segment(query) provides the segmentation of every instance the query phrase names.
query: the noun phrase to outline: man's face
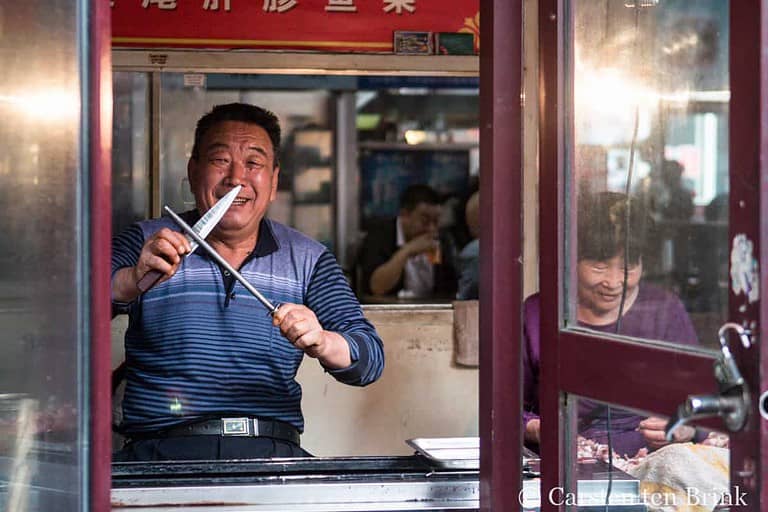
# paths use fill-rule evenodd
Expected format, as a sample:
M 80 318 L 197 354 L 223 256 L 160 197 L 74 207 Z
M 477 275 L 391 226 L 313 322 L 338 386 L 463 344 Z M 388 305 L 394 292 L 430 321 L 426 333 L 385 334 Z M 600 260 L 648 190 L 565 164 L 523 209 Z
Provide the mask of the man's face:
M 431 234 L 436 237 L 438 233 L 438 229 L 441 212 L 441 206 L 437 205 L 425 203 L 418 203 L 413 210 L 401 209 L 401 221 L 405 238 L 407 241 L 427 233 Z
M 217 226 L 215 230 L 247 236 L 257 233 L 259 224 L 269 205 L 276 197 L 279 168 L 274 166 L 274 152 L 271 141 L 266 131 L 258 125 L 235 121 L 225 121 L 212 126 L 202 138 L 197 159 L 191 158 L 188 163 L 188 176 L 199 212 L 203 214 L 236 185 L 244 185 L 237 198 Z
M 596 260 L 584 259 L 579 261 L 577 265 L 578 289 L 578 308 L 588 310 L 591 317 L 604 318 L 608 323 L 617 319 L 622 293 L 622 285 L 624 277 L 624 260 L 622 256 L 616 256 L 607 260 Z M 628 268 L 627 291 L 626 296 L 629 300 L 636 292 L 642 272 L 642 262 L 630 263 Z

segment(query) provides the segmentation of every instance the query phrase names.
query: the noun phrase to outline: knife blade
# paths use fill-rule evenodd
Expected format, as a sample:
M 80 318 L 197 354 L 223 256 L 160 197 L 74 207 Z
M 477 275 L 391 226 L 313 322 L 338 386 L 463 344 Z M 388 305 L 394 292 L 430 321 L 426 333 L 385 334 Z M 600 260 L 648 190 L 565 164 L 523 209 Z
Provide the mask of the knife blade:
M 238 185 L 216 202 L 194 225 L 191 229 L 202 239 L 206 238 L 219 222 L 236 198 L 243 185 Z M 144 293 L 155 285 L 165 274 L 158 270 L 150 270 L 137 282 L 137 286 L 141 293 Z M 199 245 L 194 239 L 187 234 L 185 236 L 189 242 L 191 250 L 185 256 L 193 253 Z

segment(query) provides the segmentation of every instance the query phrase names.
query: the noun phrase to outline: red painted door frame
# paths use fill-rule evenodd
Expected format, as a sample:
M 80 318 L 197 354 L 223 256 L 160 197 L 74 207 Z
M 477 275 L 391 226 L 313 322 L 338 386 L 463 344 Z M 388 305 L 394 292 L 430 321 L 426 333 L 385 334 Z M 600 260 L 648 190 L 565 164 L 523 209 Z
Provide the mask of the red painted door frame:
M 607 341 L 598 336 L 560 331 L 561 292 L 565 214 L 562 208 L 540 208 L 540 277 L 542 304 L 541 414 L 542 418 L 542 493 L 564 484 L 564 457 L 561 439 L 560 396 L 564 391 L 645 410 L 672 411 L 690 394 L 711 393 L 715 391 L 711 357 L 648 345 Z M 768 52 L 768 1 L 749 2 L 731 1 L 730 6 L 730 186 L 730 240 L 738 233 L 746 234 L 756 245 L 763 291 L 768 283 L 768 250 L 763 242 L 768 236 Z M 562 85 L 563 0 L 540 0 L 539 5 L 540 89 L 540 204 L 561 204 L 565 185 L 563 167 L 565 146 L 562 107 L 567 100 Z M 746 350 L 731 345 L 753 397 L 750 417 L 745 430 L 731 435 L 731 484 L 746 490 L 749 506 L 740 510 L 761 510 L 761 504 L 768 504 L 768 487 L 765 482 L 767 431 L 757 411 L 757 397 L 768 388 L 768 356 L 758 344 Z M 768 319 L 767 301 L 757 301 L 741 312 L 731 291 L 730 321 L 752 324 L 759 341 L 761 327 Z M 650 370 L 657 379 L 631 379 Z M 542 510 L 558 510 L 555 505 L 542 502 Z M 600 364 L 608 359 L 611 365 Z
M 111 508 L 110 494 L 111 490 L 111 345 L 110 322 L 111 301 L 110 290 L 111 186 L 112 108 L 111 29 L 110 3 L 102 0 L 91 0 L 88 4 L 87 37 L 88 42 L 85 81 L 83 132 L 86 136 L 87 168 L 83 171 L 89 173 L 89 201 L 91 274 L 90 279 L 90 349 L 91 363 L 89 367 L 90 411 L 89 440 L 90 446 L 89 469 L 89 510 L 96 512 L 108 512 Z
M 479 422 L 481 458 L 480 467 L 480 489 L 481 511 L 509 511 L 519 509 L 518 497 L 521 473 L 521 371 L 520 341 L 522 330 L 522 214 L 523 208 L 522 109 L 521 102 L 523 67 L 522 0 L 482 0 L 481 4 L 482 44 L 480 55 L 480 125 L 481 193 L 480 272 L 480 373 Z

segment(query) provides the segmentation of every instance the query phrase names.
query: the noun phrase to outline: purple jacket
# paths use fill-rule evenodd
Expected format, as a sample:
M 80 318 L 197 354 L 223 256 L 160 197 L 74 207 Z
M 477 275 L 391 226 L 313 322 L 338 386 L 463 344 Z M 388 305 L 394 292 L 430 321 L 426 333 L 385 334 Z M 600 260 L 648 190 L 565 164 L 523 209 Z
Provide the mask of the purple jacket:
M 637 299 L 629 310 L 622 317 L 620 333 L 638 338 L 668 341 L 690 345 L 698 345 L 696 333 L 683 305 L 675 295 L 652 285 L 641 284 Z M 540 341 L 540 298 L 538 293 L 526 299 L 524 306 L 523 375 L 524 380 L 523 401 L 523 426 L 532 419 L 539 417 L 539 374 L 541 346 Z M 611 434 L 613 448 L 617 455 L 632 456 L 645 445 L 642 435 L 635 430 L 644 417 L 623 409 L 611 407 Z M 582 398 L 579 402 L 579 435 L 602 443 L 606 443 L 606 411 L 603 405 Z M 616 323 L 600 326 L 593 326 L 579 322 L 580 326 L 603 332 L 614 333 Z

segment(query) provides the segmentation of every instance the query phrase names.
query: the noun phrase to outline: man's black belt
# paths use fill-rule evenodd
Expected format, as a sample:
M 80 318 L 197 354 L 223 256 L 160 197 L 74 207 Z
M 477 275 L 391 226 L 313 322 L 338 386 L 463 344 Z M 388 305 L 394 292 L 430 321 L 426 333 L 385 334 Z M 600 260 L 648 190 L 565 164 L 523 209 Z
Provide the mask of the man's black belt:
M 202 435 L 234 436 L 249 437 L 268 437 L 292 442 L 298 446 L 300 445 L 300 435 L 297 429 L 289 424 L 280 421 L 246 417 L 233 417 L 207 420 L 171 428 L 160 433 L 155 437 L 172 437 Z

